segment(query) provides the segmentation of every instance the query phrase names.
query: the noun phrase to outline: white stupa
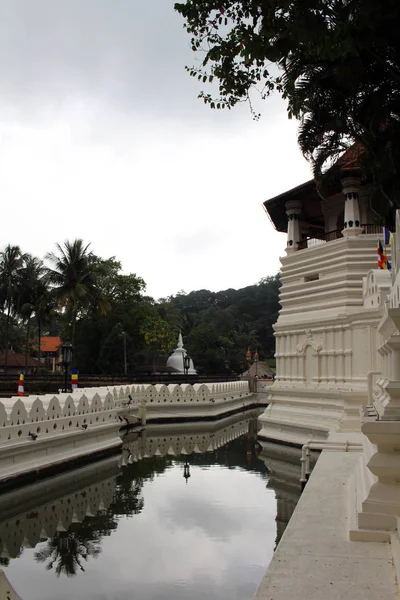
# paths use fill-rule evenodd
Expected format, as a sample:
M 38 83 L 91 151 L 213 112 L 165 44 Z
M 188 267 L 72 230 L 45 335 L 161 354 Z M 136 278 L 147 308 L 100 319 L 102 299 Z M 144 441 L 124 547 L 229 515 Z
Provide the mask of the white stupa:
M 167 361 L 167 366 L 176 369 L 175 374 L 184 374 L 184 358 L 187 354 L 186 350 L 183 346 L 183 341 L 181 331 L 178 337 L 178 342 L 177 346 Z M 190 359 L 190 367 L 187 374 L 197 374 L 192 359 Z

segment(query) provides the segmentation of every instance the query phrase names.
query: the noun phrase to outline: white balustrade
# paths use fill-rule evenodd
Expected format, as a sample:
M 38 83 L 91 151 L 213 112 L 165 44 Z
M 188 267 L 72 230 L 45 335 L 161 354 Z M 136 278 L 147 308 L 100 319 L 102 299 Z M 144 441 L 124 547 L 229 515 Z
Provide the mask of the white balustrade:
M 99 426 L 116 421 L 119 413 L 141 405 L 159 405 L 206 404 L 229 401 L 251 395 L 247 380 L 242 381 L 193 384 L 136 384 L 125 386 L 79 389 L 72 393 L 48 394 L 40 396 L 14 397 L 0 400 L 0 447 L 11 441 L 26 439 L 30 432 L 41 436 L 52 435 L 75 430 L 83 425 L 92 426 Z

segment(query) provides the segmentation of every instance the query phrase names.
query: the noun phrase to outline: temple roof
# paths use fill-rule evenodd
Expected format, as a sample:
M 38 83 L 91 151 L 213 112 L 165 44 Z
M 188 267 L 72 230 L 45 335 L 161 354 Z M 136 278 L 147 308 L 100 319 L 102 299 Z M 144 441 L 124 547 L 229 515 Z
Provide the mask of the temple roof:
M 322 197 L 318 190 L 318 186 L 316 181 L 312 179 L 308 181 L 266 201 L 263 203 L 266 211 L 272 223 L 277 231 L 286 232 L 288 219 L 286 213 L 285 205 L 288 200 L 299 200 L 302 204 L 302 218 L 309 223 L 309 235 L 317 235 L 325 230 L 325 220 L 322 212 L 321 201 Z M 355 143 L 343 153 L 343 154 L 329 170 L 324 175 L 322 181 L 330 192 L 324 196 L 332 196 L 341 192 L 340 174 L 358 171 L 360 160 L 360 156 L 363 151 L 359 144 Z
M 321 198 L 317 190 L 315 180 L 311 180 L 270 199 L 264 202 L 264 206 L 276 230 L 282 232 L 287 232 L 287 218 L 285 204 L 288 200 L 298 200 L 302 202 L 302 212 L 304 219 L 309 222 L 311 232 L 320 233 L 324 230 L 324 219 L 321 207 Z

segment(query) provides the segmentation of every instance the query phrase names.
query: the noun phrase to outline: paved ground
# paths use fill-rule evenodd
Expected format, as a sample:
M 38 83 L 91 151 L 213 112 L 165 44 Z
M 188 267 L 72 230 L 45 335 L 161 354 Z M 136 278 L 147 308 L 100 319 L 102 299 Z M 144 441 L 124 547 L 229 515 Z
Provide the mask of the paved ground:
M 400 600 L 390 544 L 381 543 L 351 542 L 348 539 L 348 512 L 346 483 L 359 457 L 359 453 L 328 452 L 324 451 L 320 457 L 256 595 L 257 600 Z

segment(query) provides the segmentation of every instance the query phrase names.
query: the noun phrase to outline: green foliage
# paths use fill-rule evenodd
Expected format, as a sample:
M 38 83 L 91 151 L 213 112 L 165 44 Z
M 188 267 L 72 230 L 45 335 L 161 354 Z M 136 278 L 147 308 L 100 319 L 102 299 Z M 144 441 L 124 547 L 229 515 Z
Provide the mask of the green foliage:
M 188 68 L 189 74 L 202 81 L 218 85 L 218 96 L 215 100 L 209 93 L 203 92 L 199 96 L 212 108 L 231 108 L 239 102 L 250 101 L 250 91 L 257 88 L 264 99 L 273 89 L 278 90 L 287 101 L 289 117 L 300 118 L 299 143 L 306 158 L 311 161 L 315 175 L 319 179 L 328 166 L 346 149 L 356 142 L 363 148 L 361 164 L 364 173 L 375 185 L 374 207 L 381 213 L 393 206 L 400 206 L 400 39 L 398 33 L 400 18 L 400 3 L 396 0 L 329 0 L 190 0 L 174 4 L 176 9 L 184 18 L 193 51 L 203 55 L 199 68 Z
M 238 290 L 231 289 L 218 292 L 203 290 L 195 291 L 188 294 L 180 293 L 168 299 L 169 307 L 180 311 L 182 328 L 185 339 L 185 346 L 200 372 L 209 374 L 222 373 L 227 369 L 226 361 L 229 361 L 229 370 L 240 372 L 240 363 L 244 362 L 247 349 L 250 346 L 254 352 L 258 348 L 261 359 L 273 356 L 275 347 L 272 325 L 276 322 L 279 308 L 278 298 L 280 283 L 279 276 L 263 278 L 258 284 Z
M 179 329 L 183 332 L 186 347 L 200 373 L 210 374 L 223 373 L 227 370 L 239 371 L 240 363 L 244 361 L 247 348 L 258 349 L 261 358 L 274 356 L 274 341 L 272 327 L 277 318 L 278 304 L 279 277 L 267 277 L 255 285 L 238 290 L 230 289 L 218 292 L 200 290 L 187 293 L 182 292 L 158 302 L 144 295 L 146 282 L 135 274 L 121 273 L 121 264 L 113 257 L 104 259 L 89 252 L 82 239 L 58 245 L 58 254 L 47 254 L 53 268 L 48 268 L 38 258 L 22 253 L 18 247 L 7 246 L 0 255 L 0 295 L 2 306 L 0 317 L 0 335 L 16 352 L 36 353 L 41 357 L 39 346 L 35 341 L 45 334 L 60 335 L 63 340 L 74 339 L 73 364 L 83 373 L 124 373 L 126 360 L 128 374 L 134 373 L 138 367 L 164 366 L 177 342 Z
M 145 343 L 149 349 L 149 357 L 154 370 L 159 363 L 165 364 L 168 357 L 172 351 L 176 343 L 177 337 L 177 330 L 166 321 L 157 315 L 156 315 L 145 318 L 140 327 L 140 332 L 143 336 Z
M 9 336 L 10 322 L 17 311 L 20 304 L 20 300 L 18 292 L 21 281 L 22 271 L 26 257 L 21 252 L 19 246 L 15 246 L 7 245 L 4 250 L 0 253 L 0 300 L 4 308 L 6 315 L 4 333 L 5 373 L 7 370 L 7 361 L 9 346 Z
M 152 300 L 144 297 L 145 284 L 143 279 L 133 274 L 121 274 L 121 264 L 113 258 L 105 260 L 92 255 L 91 260 L 96 272 L 96 281 L 101 298 L 109 305 L 110 309 L 106 313 L 99 311 L 96 300 L 87 307 L 77 322 L 75 352 L 76 360 L 81 371 L 95 373 L 123 373 L 124 343 L 126 350 L 128 373 L 134 371 L 137 365 L 143 362 L 145 355 L 145 345 L 143 336 L 140 332 L 141 325 L 150 316 L 156 314 Z M 125 332 L 125 342 L 121 332 Z
M 96 267 L 88 251 L 89 244 L 85 246 L 83 240 L 77 239 L 72 242 L 66 240 L 63 246 L 56 244 L 58 254 L 48 253 L 45 257 L 53 267 L 47 269 L 47 276 L 52 289 L 52 294 L 58 306 L 70 317 L 71 325 L 70 339 L 73 345 L 75 340 L 76 321 L 80 312 L 96 302 L 99 310 L 104 313 L 110 308 L 96 283 Z

